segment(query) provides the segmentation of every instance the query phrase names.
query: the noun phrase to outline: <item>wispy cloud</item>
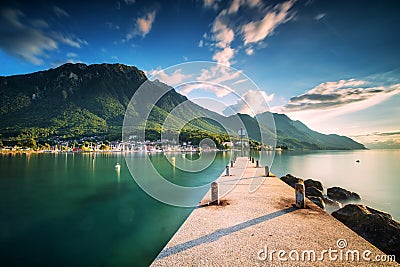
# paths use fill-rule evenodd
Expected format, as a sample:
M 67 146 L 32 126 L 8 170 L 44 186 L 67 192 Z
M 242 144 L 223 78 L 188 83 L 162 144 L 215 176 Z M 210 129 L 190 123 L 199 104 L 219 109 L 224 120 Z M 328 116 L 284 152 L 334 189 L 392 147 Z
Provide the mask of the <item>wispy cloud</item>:
M 105 23 L 107 27 L 108 28 L 114 30 L 120 30 L 120 26 L 115 24 L 111 22 L 107 22 Z
M 232 57 L 234 56 L 235 51 L 231 47 L 227 47 L 222 50 L 214 54 L 213 59 L 219 63 L 227 66 L 230 66 Z
M 248 114 L 253 116 L 262 112 L 269 111 L 269 107 L 265 103 L 273 100 L 275 94 L 268 95 L 265 91 L 249 90 L 243 94 L 240 99 L 238 99 L 236 104 L 230 106 L 223 111 L 223 114 L 229 116 L 237 113 Z
M 326 15 L 325 13 L 319 13 L 321 14 L 317 14 L 314 18 L 315 20 L 319 20 L 323 19 Z
M 157 79 L 162 82 L 166 84 L 171 86 L 175 86 L 180 84 L 184 82 L 185 80 L 189 79 L 194 75 L 190 74 L 184 74 L 181 68 L 176 70 L 172 73 L 168 73 L 163 70 L 160 67 L 159 69 L 151 70 L 146 73 L 151 76 L 152 76 L 151 79 Z
M 274 6 L 266 6 L 261 0 L 232 0 L 225 8 L 221 10 L 214 20 L 209 34 L 205 34 L 199 43 L 199 47 L 207 46 L 214 52 L 213 59 L 222 64 L 229 66 L 233 63 L 234 56 L 242 50 L 248 55 L 253 55 L 255 50 L 266 46 L 263 42 L 267 37 L 271 35 L 278 26 L 291 20 L 294 16 L 292 9 L 295 0 L 290 0 Z M 206 5 L 211 5 L 214 1 L 209 1 Z M 260 18 L 257 20 L 250 20 L 250 18 Z M 237 12 L 242 9 L 244 12 Z
M 188 83 L 181 85 L 178 89 L 180 93 L 187 96 L 189 94 L 193 91 L 198 91 L 198 90 L 202 91 L 206 91 L 214 93 L 218 98 L 222 98 L 222 97 L 226 96 L 232 92 L 232 90 L 226 87 L 216 84 L 211 83 L 199 82 L 198 83 L 194 82 L 195 83 Z
M 128 41 L 134 38 L 135 36 L 139 36 L 144 37 L 149 33 L 151 29 L 156 16 L 156 12 L 155 10 L 148 13 L 143 16 L 136 19 L 135 25 L 133 30 L 127 34 L 125 39 L 122 41 Z
M 225 67 L 222 65 L 217 65 L 215 66 L 214 66 L 209 69 L 202 69 L 200 76 L 196 77 L 197 82 L 198 81 L 207 82 L 217 84 L 222 84 L 229 87 L 233 85 L 239 81 L 237 80 L 244 77 L 241 76 L 243 72 L 232 69 Z
M 348 136 L 362 143 L 367 147 L 373 149 L 399 149 L 400 147 L 400 131 L 394 131 L 390 132 L 376 132 L 364 134 L 350 135 Z
M 207 8 L 211 8 L 217 10 L 219 6 L 218 5 L 221 0 L 203 0 L 203 7 Z
M 53 7 L 53 11 L 57 17 L 61 18 L 62 17 L 68 17 L 70 16 L 69 13 L 68 13 L 63 9 L 58 6 L 54 5 Z
M 3 38 L 0 38 L 0 46 L 2 50 L 9 54 L 30 62 L 36 65 L 43 64 L 43 60 L 40 57 L 44 56 L 47 51 L 53 50 L 58 48 L 57 42 L 38 29 L 25 25 L 21 22 L 21 18 L 25 16 L 19 9 L 2 9 L 0 12 L 0 34 Z
M 351 136 L 358 137 L 375 136 L 396 136 L 400 135 L 400 131 L 396 131 L 392 132 L 376 132 L 364 134 L 353 135 Z
M 253 55 L 254 51 L 255 50 L 251 47 L 248 47 L 245 51 L 247 55 Z
M 69 53 L 68 52 L 66 56 L 69 58 L 78 58 L 78 55 L 76 53 L 70 52 Z
M 48 57 L 47 53 L 58 49 L 60 44 L 64 44 L 72 47 L 79 48 L 83 45 L 87 45 L 87 42 L 71 34 L 66 34 L 49 30 L 44 31 L 43 28 L 47 28 L 49 25 L 44 21 L 36 18 L 35 23 L 24 21 L 25 14 L 18 9 L 6 8 L 0 10 L 0 34 L 3 38 L 0 38 L 0 48 L 9 55 L 15 56 L 23 60 L 28 61 L 36 65 L 40 65 L 44 63 L 43 58 Z
M 136 3 L 136 0 L 124 0 L 125 4 L 128 5 L 132 5 Z
M 67 35 L 61 34 L 63 33 L 58 33 L 54 32 L 52 34 L 56 40 L 69 46 L 77 48 L 81 48 L 82 45 L 88 45 L 88 42 L 77 37 L 71 34 Z
M 322 83 L 304 93 L 293 97 L 284 105 L 271 108 L 272 111 L 276 112 L 285 113 L 293 119 L 300 120 L 306 123 L 309 127 L 325 133 L 337 133 L 348 135 L 371 132 L 377 129 L 386 132 L 398 124 L 398 117 L 393 115 L 398 113 L 398 109 L 396 105 L 391 104 L 400 96 L 400 82 L 392 83 L 384 82 L 377 78 L 383 75 L 374 75 L 358 79 L 338 80 L 340 81 Z M 361 143 L 365 143 L 364 139 L 357 138 Z
M 214 22 L 212 29 L 213 37 L 216 42 L 216 46 L 223 49 L 229 46 L 234 39 L 235 35 L 232 29 L 227 26 L 222 20 L 221 18 L 217 18 Z
M 49 26 L 49 24 L 45 21 L 41 19 L 34 19 L 30 21 L 30 23 L 33 27 L 38 28 L 48 28 Z
M 329 82 L 323 83 L 308 91 L 304 94 L 298 96 L 292 97 L 288 103 L 284 106 L 283 110 L 287 112 L 301 111 L 310 110 L 331 109 L 341 107 L 358 102 L 374 99 L 378 101 L 382 101 L 393 95 L 400 92 L 400 84 L 397 84 L 389 86 L 374 86 L 365 81 L 361 80 L 349 79 L 351 80 L 342 80 L 335 82 Z M 374 102 L 365 102 L 365 108 Z
M 263 40 L 275 30 L 279 25 L 288 21 L 292 18 L 292 14 L 290 11 L 295 1 L 288 1 L 281 4 L 276 5 L 273 10 L 268 11 L 265 15 L 262 20 L 258 21 L 253 21 L 246 24 L 242 27 L 243 36 L 243 40 L 245 45 L 259 42 Z

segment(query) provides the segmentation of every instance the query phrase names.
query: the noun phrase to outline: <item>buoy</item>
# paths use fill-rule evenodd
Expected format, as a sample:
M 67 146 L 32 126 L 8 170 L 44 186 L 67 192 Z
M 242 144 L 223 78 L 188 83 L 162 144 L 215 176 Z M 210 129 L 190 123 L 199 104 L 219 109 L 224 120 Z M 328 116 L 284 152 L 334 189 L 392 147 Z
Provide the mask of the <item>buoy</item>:
M 118 162 L 115 166 L 115 170 L 119 171 L 120 169 L 120 165 Z

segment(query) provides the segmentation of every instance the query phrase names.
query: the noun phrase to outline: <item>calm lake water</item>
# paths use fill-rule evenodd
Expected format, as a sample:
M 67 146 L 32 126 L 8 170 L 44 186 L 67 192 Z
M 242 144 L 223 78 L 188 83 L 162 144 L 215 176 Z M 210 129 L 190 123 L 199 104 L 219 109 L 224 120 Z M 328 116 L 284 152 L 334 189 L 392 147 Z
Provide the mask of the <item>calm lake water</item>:
M 39 265 L 66 266 L 77 265 L 100 266 L 148 266 L 154 258 L 189 214 L 192 209 L 174 207 L 158 202 L 147 195 L 139 188 L 130 175 L 122 154 L 98 154 L 93 161 L 90 154 L 55 154 L 9 155 L 1 154 L 0 159 L 0 244 L 2 266 L 28 266 Z M 399 207 L 400 203 L 400 179 L 399 150 L 371 150 L 367 151 L 347 151 L 287 152 L 277 153 L 271 171 L 279 176 L 289 173 L 304 178 L 312 178 L 320 180 L 327 186 L 340 186 L 359 193 L 366 204 L 391 213 L 396 219 L 400 219 Z M 185 173 L 173 169 L 161 156 L 153 155 L 153 160 L 164 174 L 178 184 L 185 185 L 198 185 L 208 183 L 217 177 L 229 161 L 229 153 L 220 152 L 210 167 L 199 173 Z M 140 169 L 143 158 L 142 154 L 129 154 Z M 113 168 L 118 161 L 122 165 L 119 173 Z M 201 195 L 192 197 L 200 199 Z

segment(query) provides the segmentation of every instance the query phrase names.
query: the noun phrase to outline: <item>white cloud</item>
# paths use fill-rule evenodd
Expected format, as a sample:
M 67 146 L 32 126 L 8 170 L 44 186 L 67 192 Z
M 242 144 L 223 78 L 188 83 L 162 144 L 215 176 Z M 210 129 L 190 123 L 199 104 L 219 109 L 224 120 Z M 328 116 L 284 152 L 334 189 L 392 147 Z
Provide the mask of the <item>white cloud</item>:
M 55 5 L 53 6 L 53 10 L 57 17 L 61 18 L 62 17 L 69 17 L 70 15 L 63 9 Z
M 290 10 L 294 3 L 295 2 L 291 0 L 278 5 L 271 11 L 267 12 L 262 20 L 258 21 L 253 21 L 246 24 L 242 27 L 242 32 L 244 36 L 243 39 L 245 45 L 252 43 L 256 43 L 263 40 L 275 30 L 277 26 L 288 21 L 292 18 Z
M 36 23 L 31 21 L 29 25 L 22 22 L 22 18 L 25 17 L 24 13 L 17 9 L 9 9 L 0 9 L 0 37 L 0 48 L 6 53 L 30 62 L 36 65 L 40 65 L 44 63 L 43 58 L 48 58 L 48 52 L 58 49 L 60 43 L 65 44 L 72 47 L 79 48 L 83 45 L 87 45 L 87 42 L 78 38 L 71 34 L 65 34 L 49 30 L 43 31 L 42 27 L 49 26 L 44 21 L 36 20 Z
M 120 26 L 115 24 L 111 22 L 107 22 L 105 23 L 108 28 L 111 29 L 119 30 L 120 28 Z
M 228 14 L 235 14 L 239 10 L 241 6 L 245 5 L 249 7 L 262 7 L 262 5 L 263 5 L 261 0 L 233 0 L 230 6 L 227 11 Z
M 235 51 L 230 47 L 227 47 L 222 50 L 214 54 L 213 59 L 214 60 L 218 62 L 216 63 L 222 64 L 228 66 L 230 66 L 230 61 L 234 55 Z
M 75 48 L 81 48 L 82 45 L 88 45 L 88 42 L 77 37 L 73 35 L 64 36 L 66 35 L 59 33 L 53 33 L 54 38 L 58 40 L 60 42 Z
M 229 14 L 231 14 L 235 13 L 239 10 L 241 3 L 242 5 L 243 0 L 233 0 L 227 12 Z
M 209 69 L 202 69 L 200 76 L 196 78 L 197 81 L 213 83 L 218 84 L 223 84 L 226 86 L 233 86 L 237 80 L 238 78 L 242 77 L 242 71 L 239 71 L 231 69 L 221 65 L 217 65 L 215 66 L 214 66 Z
M 400 94 L 400 84 L 384 85 L 378 83 L 373 79 L 367 77 L 365 80 L 357 80 L 353 79 L 322 83 L 303 94 L 298 96 L 292 97 L 286 105 L 273 109 L 274 112 L 283 112 L 288 115 L 293 119 L 297 119 L 307 123 L 307 125 L 319 131 L 327 133 L 355 134 L 351 127 L 358 123 L 356 133 L 380 129 L 386 125 L 398 125 L 396 118 L 390 115 L 397 112 L 391 106 L 385 107 L 384 102 Z M 373 110 L 379 111 L 376 115 Z M 378 115 L 382 113 L 388 115 Z
M 351 110 L 353 111 L 363 109 L 379 103 L 385 100 L 389 97 L 400 92 L 400 84 L 397 84 L 389 86 L 372 86 L 367 81 L 351 79 L 349 80 L 342 80 L 335 82 L 329 82 L 323 83 L 306 92 L 306 93 L 298 96 L 292 97 L 288 103 L 283 107 L 283 111 L 288 112 L 292 112 L 310 110 L 327 110 L 334 109 L 339 108 L 341 113 Z
M 158 69 L 155 70 L 151 70 L 147 73 L 145 74 L 149 74 L 151 77 L 152 75 L 151 79 L 157 79 L 162 82 L 168 85 L 173 87 L 182 83 L 186 80 L 191 78 L 194 75 L 190 74 L 186 74 L 182 73 L 182 69 L 178 69 L 176 70 L 172 73 L 166 73 L 164 70 Z
M 203 6 L 206 8 L 211 8 L 217 10 L 218 8 L 218 2 L 219 4 L 220 0 L 204 0 L 203 2 Z
M 127 5 L 131 5 L 135 4 L 136 0 L 124 0 L 125 4 Z
M 212 31 L 214 35 L 213 36 L 214 40 L 217 41 L 216 46 L 223 49 L 230 45 L 231 43 L 234 39 L 235 35 L 232 29 L 231 29 L 219 19 L 217 18 L 214 23 L 213 26 Z
M 128 41 L 132 39 L 133 37 L 138 36 L 144 37 L 149 33 L 151 29 L 156 16 L 156 11 L 152 11 L 143 16 L 136 19 L 136 21 L 134 29 L 126 35 L 126 39 L 122 40 L 124 41 Z
M 36 28 L 48 28 L 49 26 L 49 24 L 45 21 L 41 19 L 34 19 L 30 21 L 31 25 Z
M 317 14 L 314 18 L 316 20 L 320 20 L 326 16 L 326 14 L 324 13 L 319 13 L 321 14 Z
M 78 56 L 76 53 L 70 52 L 68 54 L 67 52 L 67 57 L 72 58 L 77 58 Z
M 247 55 L 253 55 L 254 51 L 255 50 L 251 47 L 248 47 L 248 49 L 247 47 L 245 51 Z
M 291 20 L 294 16 L 291 10 L 294 4 L 295 0 L 289 0 L 273 7 L 267 6 L 260 0 L 232 0 L 227 7 L 221 10 L 214 20 L 209 34 L 205 33 L 199 43 L 199 47 L 207 46 L 210 50 L 214 52 L 213 59 L 220 63 L 230 66 L 235 55 L 243 50 L 248 55 L 253 55 L 256 49 L 260 49 L 265 47 L 263 40 L 267 37 L 272 34 L 275 29 L 281 24 Z M 213 5 L 215 1 L 205 1 L 204 5 L 209 6 Z M 239 44 L 234 42 L 239 35 L 243 44 Z M 252 21 L 251 18 L 261 18 L 259 20 Z M 250 46 L 248 44 L 256 44 Z M 240 10 L 244 12 L 237 12 Z
M 43 64 L 43 61 L 40 57 L 45 55 L 46 51 L 54 50 L 58 48 L 57 42 L 41 31 L 23 24 L 19 19 L 25 15 L 20 10 L 16 9 L 2 9 L 0 12 L 0 34 L 3 38 L 0 38 L 0 46 L 3 51 L 11 55 L 16 56 L 37 65 Z
M 264 91 L 253 90 L 249 90 L 243 94 L 240 99 L 238 99 L 236 104 L 230 106 L 223 111 L 224 114 L 228 116 L 234 114 L 238 113 L 247 114 L 253 116 L 257 114 L 269 111 L 269 106 L 266 104 L 274 99 L 274 94 L 269 95 Z
M 243 83 L 248 81 L 248 79 L 241 79 L 239 80 L 238 80 L 234 82 L 230 85 L 233 85 L 231 86 Z
M 225 97 L 226 96 L 232 92 L 232 90 L 226 87 L 222 86 L 218 84 L 199 82 L 197 83 L 189 83 L 181 85 L 178 89 L 180 93 L 187 96 L 187 95 L 193 91 L 199 90 L 212 92 L 219 98 Z
M 362 134 L 352 135 L 348 136 L 360 142 L 365 145 L 366 145 L 367 148 L 374 149 L 400 149 L 400 131 L 396 131 L 394 130 L 390 132 L 374 132 L 366 134 Z

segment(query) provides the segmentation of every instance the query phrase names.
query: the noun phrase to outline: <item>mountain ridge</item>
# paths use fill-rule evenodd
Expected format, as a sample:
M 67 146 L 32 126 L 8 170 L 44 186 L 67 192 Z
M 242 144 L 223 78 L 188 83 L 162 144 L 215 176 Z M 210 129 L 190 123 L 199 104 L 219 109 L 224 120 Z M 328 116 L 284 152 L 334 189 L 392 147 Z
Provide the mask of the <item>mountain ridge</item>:
M 194 116 L 199 118 L 190 122 L 187 129 L 220 134 L 235 134 L 235 129 L 224 129 L 217 121 L 221 121 L 227 125 L 233 125 L 232 121 L 233 117 L 225 117 L 195 104 L 169 86 L 159 81 L 148 81 L 145 73 L 136 67 L 119 64 L 96 64 L 88 65 L 81 63 L 74 64 L 68 63 L 56 68 L 27 74 L 8 76 L 0 76 L 0 140 L 21 140 L 29 138 L 45 139 L 54 136 L 60 136 L 67 139 L 86 135 L 105 135 L 111 138 L 117 138 L 121 135 L 122 124 L 126 109 L 131 98 L 136 91 L 143 83 L 148 82 L 152 90 L 162 90 L 167 92 L 156 104 L 150 114 L 149 120 L 144 123 L 156 131 L 160 130 L 163 122 L 170 111 L 182 103 L 186 104 L 187 108 L 172 118 L 178 123 L 182 123 L 187 118 Z M 309 129 L 305 124 L 299 121 L 293 121 L 284 114 L 272 113 L 275 120 L 279 146 L 295 149 L 365 149 L 364 146 L 347 137 L 336 135 L 325 135 Z M 240 113 L 240 117 L 251 130 L 248 135 L 256 141 L 260 136 L 256 129 L 258 125 L 257 117 L 270 116 L 271 113 L 263 113 L 254 118 Z M 271 125 L 259 125 L 266 131 L 271 130 Z M 136 112 L 134 106 L 132 112 Z

